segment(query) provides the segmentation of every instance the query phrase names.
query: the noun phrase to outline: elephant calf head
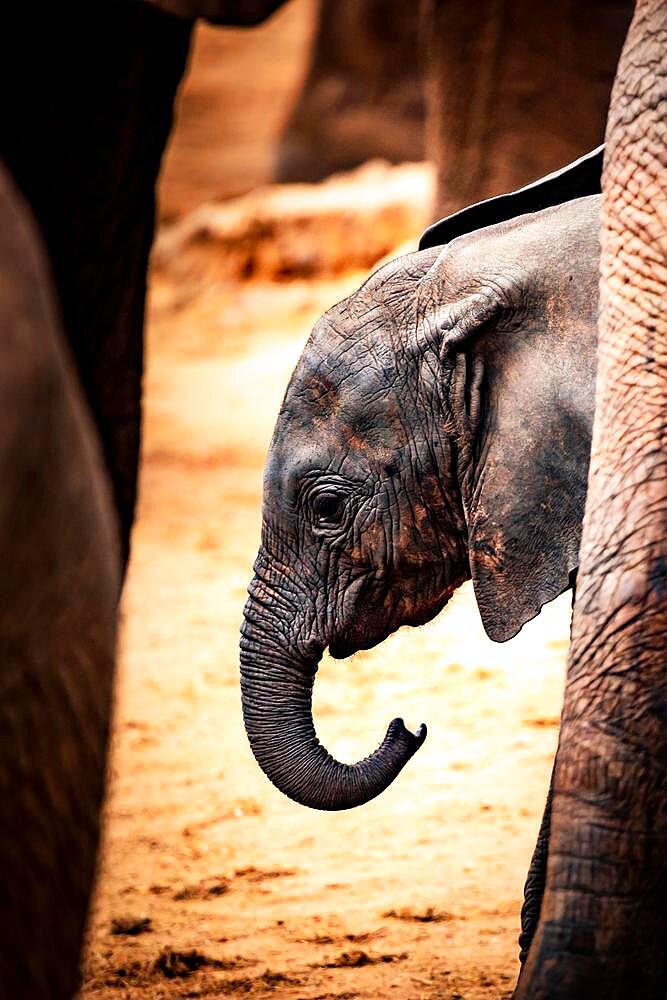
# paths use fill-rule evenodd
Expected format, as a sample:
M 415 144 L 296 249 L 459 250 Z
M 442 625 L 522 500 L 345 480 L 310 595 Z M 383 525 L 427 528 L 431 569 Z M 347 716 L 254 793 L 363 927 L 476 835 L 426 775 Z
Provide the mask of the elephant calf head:
M 599 199 L 591 196 L 462 237 L 443 249 L 428 249 L 390 262 L 316 324 L 290 382 L 278 417 L 265 472 L 262 540 L 242 626 L 241 661 L 244 718 L 253 753 L 270 779 L 293 800 L 321 809 L 343 809 L 366 802 L 388 786 L 425 738 L 423 727 L 414 735 L 395 719 L 377 751 L 354 766 L 337 763 L 316 740 L 310 701 L 317 665 L 326 646 L 337 659 L 375 645 L 402 625 L 420 625 L 437 615 L 457 587 L 471 576 L 485 629 L 492 639 L 504 642 L 568 586 L 568 574 L 576 567 L 592 425 L 597 308 Z

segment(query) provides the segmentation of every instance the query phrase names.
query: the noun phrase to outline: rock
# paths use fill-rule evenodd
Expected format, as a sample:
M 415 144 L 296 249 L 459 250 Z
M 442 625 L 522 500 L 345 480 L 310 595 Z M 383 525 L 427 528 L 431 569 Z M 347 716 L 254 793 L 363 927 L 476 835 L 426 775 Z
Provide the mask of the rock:
M 135 936 L 152 930 L 152 919 L 146 916 L 123 915 L 123 916 L 113 918 L 111 922 L 111 933 L 114 935 Z

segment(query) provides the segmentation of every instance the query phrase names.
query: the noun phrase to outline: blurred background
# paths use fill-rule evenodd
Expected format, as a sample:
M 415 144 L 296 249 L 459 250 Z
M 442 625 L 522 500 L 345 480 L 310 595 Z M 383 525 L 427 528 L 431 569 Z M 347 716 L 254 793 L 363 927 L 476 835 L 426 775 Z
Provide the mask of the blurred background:
M 160 186 L 160 221 L 151 274 L 144 443 L 139 514 L 124 602 L 120 671 L 101 875 L 90 929 L 83 998 L 237 996 L 303 998 L 506 998 L 517 974 L 516 943 L 523 880 L 539 825 L 556 740 L 569 622 L 569 594 L 550 606 L 511 643 L 496 646 L 484 637 L 471 590 L 466 585 L 436 621 L 418 630 L 403 630 L 375 649 L 338 664 L 325 659 L 315 691 L 315 717 L 325 745 L 344 761 L 367 755 L 393 715 L 429 724 L 428 742 L 382 797 L 349 814 L 314 814 L 284 799 L 264 778 L 251 756 L 242 728 L 237 672 L 238 626 L 259 538 L 262 465 L 282 394 L 313 322 L 324 310 L 358 286 L 381 258 L 413 248 L 423 227 L 436 216 L 531 181 L 602 142 L 609 92 L 632 6 L 629 2 L 565 2 L 427 0 L 409 5 L 393 0 L 291 0 L 263 26 L 248 32 L 198 25 Z

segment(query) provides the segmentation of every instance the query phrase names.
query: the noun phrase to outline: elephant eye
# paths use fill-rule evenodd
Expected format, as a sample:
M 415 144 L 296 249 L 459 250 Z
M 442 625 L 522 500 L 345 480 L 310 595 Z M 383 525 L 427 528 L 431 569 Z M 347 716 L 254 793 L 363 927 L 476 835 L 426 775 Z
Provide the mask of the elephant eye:
M 316 524 L 321 527 L 338 525 L 343 518 L 345 511 L 345 502 L 343 498 L 333 493 L 322 493 L 313 500 L 313 512 Z

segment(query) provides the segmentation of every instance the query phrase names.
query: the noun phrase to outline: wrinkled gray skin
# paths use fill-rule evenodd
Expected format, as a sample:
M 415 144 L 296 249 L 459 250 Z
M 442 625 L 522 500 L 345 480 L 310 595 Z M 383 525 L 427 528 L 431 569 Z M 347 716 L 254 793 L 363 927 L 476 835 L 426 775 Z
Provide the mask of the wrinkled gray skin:
M 599 257 L 599 197 L 589 197 L 462 237 L 443 249 L 412 254 L 389 263 L 317 323 L 293 375 L 279 415 L 265 470 L 262 540 L 242 627 L 241 662 L 244 718 L 253 753 L 272 782 L 294 800 L 320 809 L 344 809 L 366 802 L 388 786 L 423 740 L 395 719 L 377 752 L 350 767 L 333 760 L 316 739 L 311 710 L 313 678 L 325 647 L 338 659 L 377 644 L 402 625 L 420 625 L 438 614 L 458 586 L 471 575 L 485 629 L 493 640 L 506 641 L 564 589 L 577 562 L 592 423 Z
M 516 1000 L 664 1000 L 667 995 L 667 555 L 667 309 L 667 4 L 662 0 L 639 0 L 620 61 L 609 112 L 602 183 L 600 312 L 595 417 L 581 556 L 558 749 L 555 763 L 545 885 L 538 924 L 515 995 Z

